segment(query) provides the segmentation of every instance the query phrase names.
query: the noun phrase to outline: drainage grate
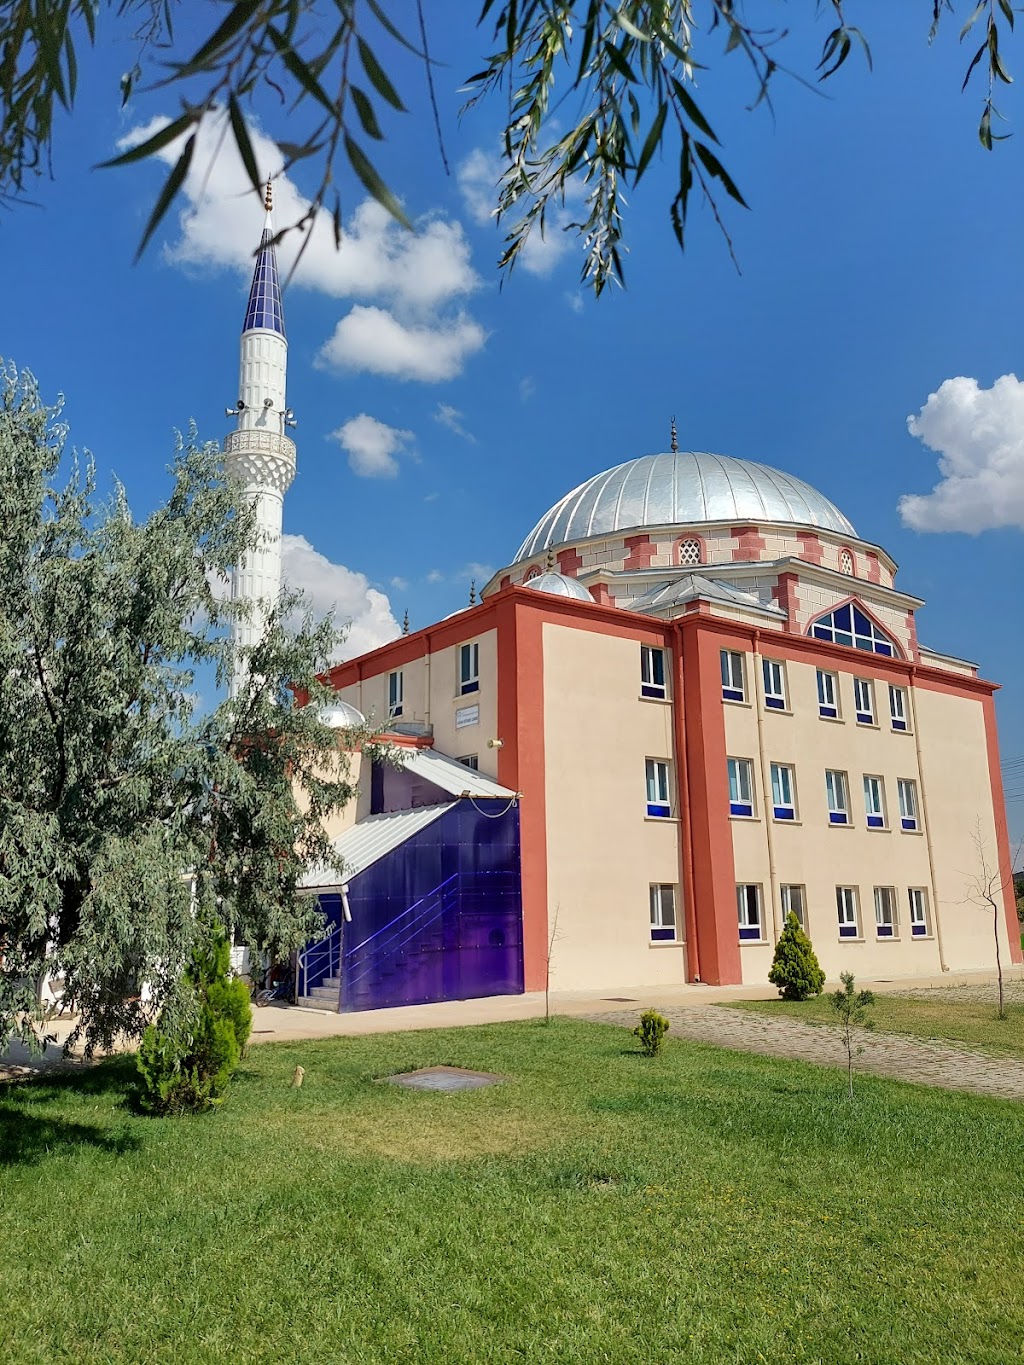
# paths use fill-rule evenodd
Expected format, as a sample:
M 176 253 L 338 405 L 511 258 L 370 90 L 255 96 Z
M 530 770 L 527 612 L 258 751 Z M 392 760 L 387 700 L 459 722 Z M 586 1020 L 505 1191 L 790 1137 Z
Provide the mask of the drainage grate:
M 471 1071 L 449 1066 L 436 1066 L 382 1078 L 384 1082 L 412 1089 L 447 1092 L 479 1088 L 502 1083 L 503 1078 L 495 1074 Z

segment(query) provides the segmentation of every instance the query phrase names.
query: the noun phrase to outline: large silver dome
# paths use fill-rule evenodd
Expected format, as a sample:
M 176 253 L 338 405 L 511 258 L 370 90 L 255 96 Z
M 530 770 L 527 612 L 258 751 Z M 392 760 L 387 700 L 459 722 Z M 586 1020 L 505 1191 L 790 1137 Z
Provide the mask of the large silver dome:
M 813 526 L 856 538 L 854 527 L 834 504 L 807 483 L 781 471 L 750 461 L 708 453 L 674 452 L 640 457 L 592 477 L 567 494 L 542 517 L 514 557 L 516 563 L 549 547 L 611 532 L 707 522 L 768 522 Z

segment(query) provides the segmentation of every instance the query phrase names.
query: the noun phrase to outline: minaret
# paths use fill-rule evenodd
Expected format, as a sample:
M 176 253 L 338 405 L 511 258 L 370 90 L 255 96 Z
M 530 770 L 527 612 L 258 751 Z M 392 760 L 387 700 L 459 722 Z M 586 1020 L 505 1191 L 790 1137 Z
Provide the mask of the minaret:
M 248 619 L 234 622 L 233 637 L 236 650 L 251 647 L 262 639 L 270 611 L 278 600 L 281 581 L 281 538 L 283 497 L 293 479 L 296 465 L 295 445 L 284 432 L 295 420 L 286 405 L 287 347 L 271 216 L 273 191 L 268 180 L 265 201 L 266 216 L 241 336 L 238 406 L 226 409 L 226 414 L 237 416 L 237 429 L 229 434 L 224 446 L 225 469 L 242 484 L 246 499 L 254 503 L 256 514 L 256 543 L 232 575 L 232 601 L 245 600 L 251 604 Z M 237 660 L 230 683 L 230 696 L 237 696 L 245 677 L 245 664 Z

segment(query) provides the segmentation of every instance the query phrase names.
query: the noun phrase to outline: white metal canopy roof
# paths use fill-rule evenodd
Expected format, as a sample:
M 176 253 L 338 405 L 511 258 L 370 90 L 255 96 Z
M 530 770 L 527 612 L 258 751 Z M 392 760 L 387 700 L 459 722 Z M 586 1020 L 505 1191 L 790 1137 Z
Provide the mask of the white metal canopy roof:
M 402 765 L 408 770 L 453 796 L 467 795 L 480 798 L 497 798 L 512 799 L 516 793 L 502 786 L 485 775 L 434 749 L 399 749 Z
M 333 887 L 359 874 L 420 830 L 426 827 L 455 806 L 455 801 L 441 804 L 373 815 L 355 825 L 333 841 L 333 847 L 345 868 L 341 877 L 332 869 L 321 865 L 311 867 L 299 885 L 304 889 Z

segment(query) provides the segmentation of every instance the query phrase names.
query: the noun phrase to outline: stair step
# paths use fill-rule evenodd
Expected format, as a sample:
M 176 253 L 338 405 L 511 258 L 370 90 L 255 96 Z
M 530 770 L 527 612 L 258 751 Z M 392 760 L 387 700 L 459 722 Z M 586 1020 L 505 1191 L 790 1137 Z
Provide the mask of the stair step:
M 300 1008 L 314 1009 L 323 1011 L 333 1009 L 334 1013 L 338 1011 L 338 1002 L 336 997 L 331 1003 L 319 998 L 308 996 L 298 996 L 297 1003 Z

